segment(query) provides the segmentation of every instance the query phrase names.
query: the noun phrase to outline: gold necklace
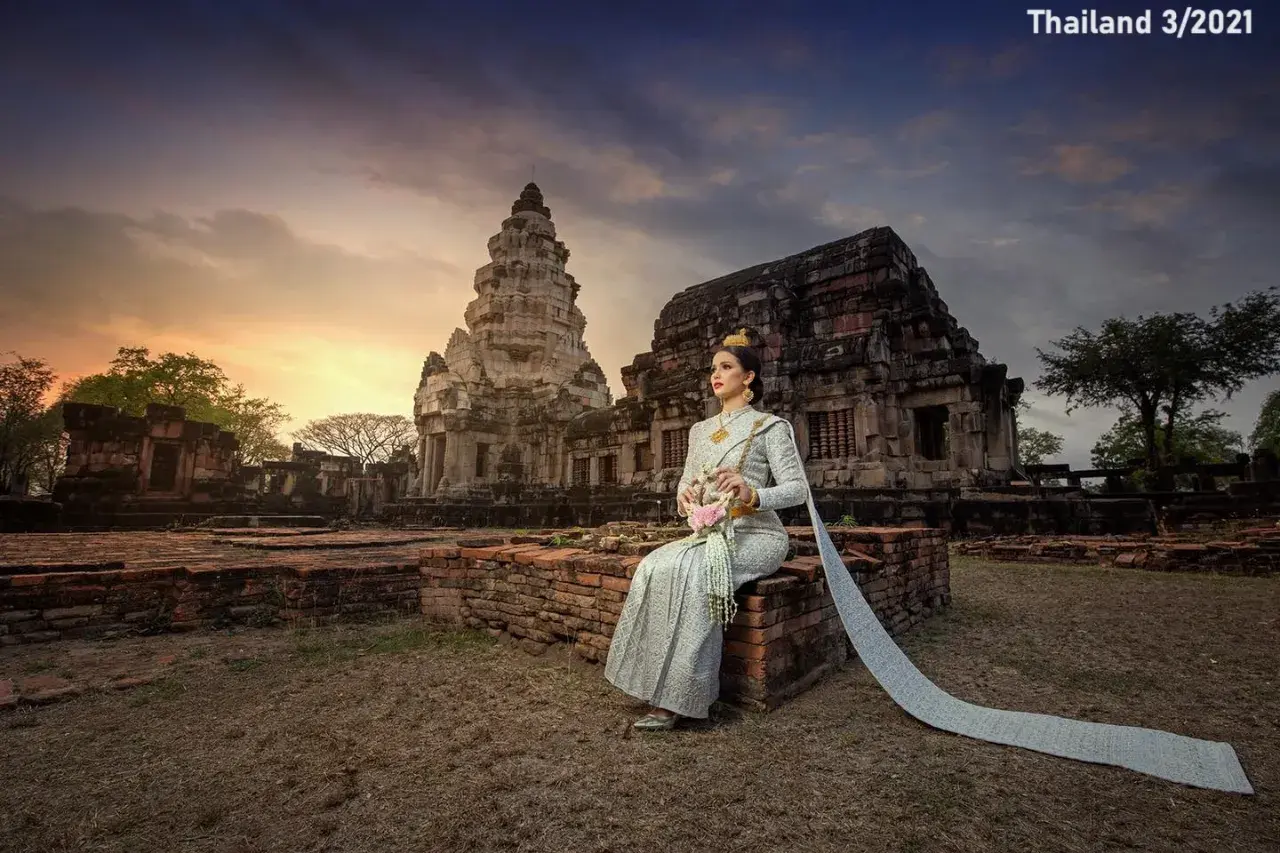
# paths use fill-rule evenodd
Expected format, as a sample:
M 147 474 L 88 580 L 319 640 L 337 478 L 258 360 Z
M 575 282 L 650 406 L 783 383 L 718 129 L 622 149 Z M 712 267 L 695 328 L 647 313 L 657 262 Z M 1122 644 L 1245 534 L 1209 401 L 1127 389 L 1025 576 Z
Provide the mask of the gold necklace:
M 719 424 L 719 428 L 709 436 L 714 443 L 719 444 L 729 435 L 729 431 L 726 429 L 723 410 L 718 414 Z M 745 404 L 730 415 L 730 423 L 736 414 L 748 408 Z

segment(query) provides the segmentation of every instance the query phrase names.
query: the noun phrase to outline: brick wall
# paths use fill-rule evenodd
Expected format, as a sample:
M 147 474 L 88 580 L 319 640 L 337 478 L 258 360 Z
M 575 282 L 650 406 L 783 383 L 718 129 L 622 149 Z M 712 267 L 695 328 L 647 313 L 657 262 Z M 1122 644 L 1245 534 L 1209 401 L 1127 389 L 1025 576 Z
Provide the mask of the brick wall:
M 1120 568 L 1137 568 L 1157 571 L 1202 572 L 1255 576 L 1272 576 L 1280 571 L 1280 527 L 1263 527 L 1224 532 L 1221 538 L 1198 541 L 1190 536 L 1166 536 L 1132 539 L 1113 537 L 994 537 L 957 543 L 955 547 L 958 554 L 1001 562 L 1086 564 Z
M 307 625 L 396 614 L 416 614 L 419 608 L 421 577 L 417 562 L 409 564 L 319 568 L 285 567 L 115 569 L 105 563 L 103 570 L 0 576 L 0 645 L 224 626 L 232 624 L 265 625 L 278 624 Z
M 307 625 L 391 615 L 420 614 L 436 621 L 509 635 L 534 652 L 563 642 L 588 661 L 603 661 L 633 576 L 645 553 L 660 546 L 661 531 L 637 527 L 636 535 L 656 540 L 621 543 L 618 536 L 602 536 L 597 547 L 560 548 L 545 544 L 551 536 L 526 537 L 524 542 L 492 538 L 474 543 L 423 548 L 415 558 L 376 564 L 217 566 L 130 569 L 107 561 L 89 571 L 0 575 L 0 644 L 249 624 Z M 773 709 L 848 659 L 850 647 L 829 592 L 810 528 L 789 528 L 797 554 L 774 575 L 747 585 L 739 593 L 739 612 L 727 631 L 722 671 L 723 696 L 752 708 Z M 905 632 L 950 602 L 949 573 L 945 535 L 937 529 L 832 529 L 833 538 L 844 552 L 843 561 L 887 629 L 894 634 Z
M 515 637 L 534 651 L 553 643 L 568 643 L 581 658 L 603 662 L 633 574 L 643 558 L 571 548 L 551 548 L 529 543 L 471 547 L 444 546 L 427 549 L 423 559 L 422 613 L 435 620 Z M 723 696 L 751 707 L 772 709 L 845 661 L 851 649 L 825 582 L 810 528 L 790 528 L 801 554 L 783 564 L 779 573 L 744 586 L 739 594 L 739 612 L 727 631 L 722 670 Z M 857 529 L 832 535 L 845 551 L 844 561 L 886 628 L 894 634 L 909 630 L 950 601 L 948 559 L 943 532 L 930 529 Z
M 915 627 L 939 610 L 949 605 L 951 600 L 947 535 L 942 530 L 929 528 L 837 528 L 828 531 L 834 543 L 844 552 L 861 553 L 873 558 L 874 562 L 868 566 L 860 566 L 854 579 L 882 624 L 894 635 Z M 801 553 L 817 551 L 812 527 L 788 528 L 788 532 L 800 545 Z

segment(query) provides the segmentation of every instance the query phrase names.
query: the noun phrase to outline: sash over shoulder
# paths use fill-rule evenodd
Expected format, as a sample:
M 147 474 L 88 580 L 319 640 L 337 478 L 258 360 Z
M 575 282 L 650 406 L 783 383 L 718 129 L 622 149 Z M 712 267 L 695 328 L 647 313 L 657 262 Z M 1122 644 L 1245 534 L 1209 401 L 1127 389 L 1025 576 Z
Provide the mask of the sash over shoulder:
M 749 439 L 759 440 L 766 431 L 780 423 L 785 423 L 784 419 L 774 414 L 760 412 L 752 408 L 752 411 L 734 419 L 728 427 L 729 437 L 719 445 L 712 445 L 710 459 L 713 465 L 719 466 L 736 461 L 737 455 L 741 453 L 742 444 Z M 715 424 L 714 418 L 708 423 Z

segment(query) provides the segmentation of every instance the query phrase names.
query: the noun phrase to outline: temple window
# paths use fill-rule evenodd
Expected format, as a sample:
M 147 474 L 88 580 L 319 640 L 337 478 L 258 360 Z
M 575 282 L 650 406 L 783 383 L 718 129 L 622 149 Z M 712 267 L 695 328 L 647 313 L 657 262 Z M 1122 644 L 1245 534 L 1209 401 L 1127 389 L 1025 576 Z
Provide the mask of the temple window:
M 682 467 L 688 452 L 688 429 L 670 429 L 662 432 L 662 463 L 664 469 Z
M 813 412 L 808 413 L 809 441 L 809 459 L 840 459 L 855 455 L 856 447 L 853 409 L 845 409 L 837 411 Z
M 572 462 L 572 481 L 573 485 L 588 485 L 590 480 L 590 459 L 585 457 L 583 458 L 575 458 Z
M 948 434 L 949 414 L 946 406 L 930 406 L 914 410 L 916 447 L 917 454 L 929 460 L 946 460 L 948 453 Z
M 599 458 L 599 482 L 603 484 L 611 484 L 617 482 L 617 459 L 616 455 L 610 454 Z
M 643 471 L 650 471 L 653 467 L 653 455 L 651 446 L 646 442 L 634 446 L 634 470 L 638 472 Z
M 487 465 L 489 450 L 489 444 L 477 443 L 476 447 L 475 476 L 478 480 L 486 477 L 488 472 Z

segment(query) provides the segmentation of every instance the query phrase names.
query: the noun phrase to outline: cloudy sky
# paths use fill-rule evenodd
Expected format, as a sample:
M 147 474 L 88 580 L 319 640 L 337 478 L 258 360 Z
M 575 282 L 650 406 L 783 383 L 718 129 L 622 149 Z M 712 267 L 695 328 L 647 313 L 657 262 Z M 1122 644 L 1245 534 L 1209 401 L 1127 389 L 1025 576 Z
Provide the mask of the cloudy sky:
M 694 283 L 878 225 L 890 225 L 911 245 L 983 352 L 1032 382 L 1039 372 L 1034 348 L 1113 315 L 1202 310 L 1276 282 L 1280 183 L 1280 20 L 1255 8 L 1252 36 L 1034 36 L 1025 9 L 1006 2 L 651 2 L 277 2 L 270 0 L 4 3 L 0 23 L 0 349 L 45 358 L 64 378 L 103 369 L 122 344 L 196 353 L 219 362 L 234 381 L 283 403 L 297 422 L 341 411 L 408 412 L 423 358 L 461 324 L 475 269 L 488 261 L 485 246 L 534 168 L 582 288 L 588 345 L 621 395 L 620 368 L 650 346 L 654 320 L 668 297 Z M 1067 434 L 1067 458 L 1080 466 L 1114 412 L 1063 412 L 1063 402 L 1033 394 L 1032 424 Z M 1247 433 L 1274 379 L 1254 384 L 1227 406 L 1233 428 Z M 1110 3 L 1102 11 L 1134 12 L 1139 4 Z

